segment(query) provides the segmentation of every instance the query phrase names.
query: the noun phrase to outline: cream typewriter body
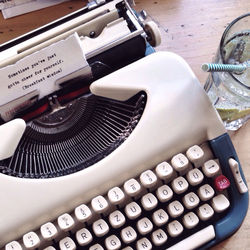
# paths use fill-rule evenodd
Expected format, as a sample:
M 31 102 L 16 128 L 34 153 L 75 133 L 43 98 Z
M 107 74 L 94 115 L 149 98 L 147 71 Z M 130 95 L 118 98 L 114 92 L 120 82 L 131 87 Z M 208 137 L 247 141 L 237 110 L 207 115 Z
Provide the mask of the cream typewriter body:
M 126 1 L 115 0 L 106 2 L 98 1 L 79 12 L 42 28 L 36 35 L 32 33 L 2 46 L 0 75 L 9 72 L 6 94 L 10 93 L 10 97 L 0 94 L 1 135 L 0 150 L 0 247 L 7 249 L 154 249 L 193 249 L 201 247 L 208 248 L 233 233 L 242 223 L 248 207 L 248 192 L 238 158 L 220 119 L 198 81 L 185 61 L 174 53 L 160 52 L 144 57 L 147 40 L 156 46 L 159 41 L 157 33 L 152 33 L 152 24 L 143 24 L 134 13 Z M 56 63 L 52 64 L 36 60 L 33 68 L 46 71 L 48 79 L 56 79 L 52 86 L 45 89 L 34 76 L 34 70 L 26 77 L 32 68 L 29 60 L 35 58 L 43 52 L 48 61 L 54 59 L 50 49 L 71 45 L 73 50 L 79 47 L 80 55 L 75 62 L 74 72 L 68 72 L 63 68 L 64 64 L 55 51 Z M 55 68 L 59 63 L 61 70 L 56 77 Z M 173 196 L 167 198 L 167 193 L 174 190 Z M 11 91 L 19 86 L 21 91 Z M 143 28 L 150 31 L 148 35 Z M 54 72 L 48 73 L 52 67 Z

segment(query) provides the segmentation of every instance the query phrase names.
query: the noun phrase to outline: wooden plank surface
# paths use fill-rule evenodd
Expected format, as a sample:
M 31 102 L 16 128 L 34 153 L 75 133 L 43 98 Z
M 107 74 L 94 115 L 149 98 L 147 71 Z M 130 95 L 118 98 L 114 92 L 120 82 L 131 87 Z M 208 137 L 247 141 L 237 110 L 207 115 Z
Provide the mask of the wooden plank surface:
M 228 24 L 237 17 L 250 11 L 250 1 L 240 0 L 208 0 L 204 1 L 198 0 L 137 0 L 136 10 L 145 9 L 149 17 L 157 23 L 160 28 L 162 35 L 162 44 L 156 50 L 164 50 L 174 52 L 182 56 L 189 64 L 202 84 L 204 84 L 208 75 L 200 69 L 203 62 L 211 62 L 217 50 L 223 31 Z M 250 185 L 250 121 L 236 132 L 230 134 L 243 168 L 248 185 Z M 250 213 L 248 212 L 247 216 L 240 229 L 231 237 L 213 248 L 213 250 L 241 250 L 250 249 Z
M 189 64 L 202 84 L 206 82 L 207 73 L 202 72 L 200 68 L 202 63 L 207 62 L 211 62 L 216 51 L 222 34 L 227 24 L 238 16 L 245 13 L 250 12 L 250 1 L 240 0 L 208 0 L 204 1 L 200 0 L 136 0 L 136 7 L 137 11 L 143 9 L 147 11 L 149 19 L 154 20 L 158 25 L 162 33 L 162 44 L 156 49 L 175 52 L 183 57 Z M 25 15 L 5 20 L 0 16 L 0 44 L 49 22 L 78 9 L 84 6 L 85 2 L 78 0 L 74 0 Z M 250 184 L 250 121 L 236 132 L 230 134 L 231 136 L 245 173 L 248 184 Z M 241 228 L 231 237 L 212 249 L 216 250 L 223 249 L 238 250 L 250 249 L 250 215 L 249 212 Z

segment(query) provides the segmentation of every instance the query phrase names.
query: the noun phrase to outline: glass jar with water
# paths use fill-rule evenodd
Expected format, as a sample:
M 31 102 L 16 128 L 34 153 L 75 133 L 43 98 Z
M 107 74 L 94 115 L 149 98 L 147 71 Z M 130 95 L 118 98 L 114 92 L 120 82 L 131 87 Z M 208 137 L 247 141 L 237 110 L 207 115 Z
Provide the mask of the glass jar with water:
M 224 32 L 215 58 L 214 63 L 219 64 L 242 65 L 246 68 L 242 71 L 220 72 L 211 72 L 205 85 L 205 89 L 214 105 L 219 113 L 225 125 L 228 130 L 236 130 L 242 126 L 250 117 L 250 13 L 248 13 L 239 17 L 229 24 L 229 25 Z

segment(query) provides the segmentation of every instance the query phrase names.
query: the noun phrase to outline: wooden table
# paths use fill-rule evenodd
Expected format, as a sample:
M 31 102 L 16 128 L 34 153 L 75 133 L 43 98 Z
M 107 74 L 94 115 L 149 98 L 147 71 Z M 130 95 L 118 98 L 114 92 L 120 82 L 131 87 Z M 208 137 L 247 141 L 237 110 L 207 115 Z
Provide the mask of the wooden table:
M 250 1 L 240 0 L 208 0 L 204 1 L 198 0 L 136 0 L 136 7 L 137 11 L 143 9 L 147 11 L 149 19 L 154 20 L 159 26 L 162 33 L 162 44 L 156 49 L 175 52 L 182 56 L 188 62 L 202 84 L 206 81 L 207 74 L 201 71 L 201 64 L 205 62 L 211 62 L 216 51 L 223 31 L 228 23 L 240 15 L 250 11 Z M 18 17 L 6 20 L 0 18 L 0 43 L 4 42 L 71 12 L 76 10 L 84 6 L 84 2 L 76 0 L 64 3 L 59 5 Z M 236 132 L 230 134 L 244 170 L 248 185 L 250 185 L 250 121 Z M 216 250 L 223 249 L 241 250 L 250 249 L 250 215 L 249 212 L 242 226 L 234 235 L 217 246 L 212 249 Z

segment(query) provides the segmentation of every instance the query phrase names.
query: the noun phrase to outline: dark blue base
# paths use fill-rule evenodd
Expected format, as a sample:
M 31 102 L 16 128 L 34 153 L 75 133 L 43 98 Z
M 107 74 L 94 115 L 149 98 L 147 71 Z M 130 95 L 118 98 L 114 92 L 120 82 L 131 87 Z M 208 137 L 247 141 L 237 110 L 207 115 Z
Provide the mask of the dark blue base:
M 212 246 L 218 243 L 231 235 L 240 227 L 246 215 L 248 209 L 249 197 L 248 192 L 243 194 L 239 193 L 239 192 L 235 183 L 234 178 L 232 173 L 228 162 L 229 158 L 232 158 L 239 162 L 239 160 L 235 151 L 234 147 L 228 134 L 224 134 L 219 137 L 215 139 L 210 141 L 211 147 L 216 158 L 218 158 L 222 167 L 224 175 L 230 180 L 231 184 L 228 190 L 230 197 L 230 209 L 227 214 L 227 216 L 220 220 L 214 225 L 216 233 L 216 238 L 201 248 L 202 249 L 208 249 Z M 240 165 L 240 171 L 243 179 L 246 184 L 246 182 Z

